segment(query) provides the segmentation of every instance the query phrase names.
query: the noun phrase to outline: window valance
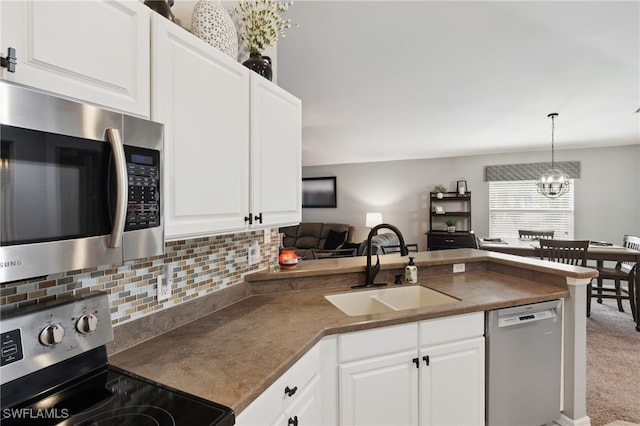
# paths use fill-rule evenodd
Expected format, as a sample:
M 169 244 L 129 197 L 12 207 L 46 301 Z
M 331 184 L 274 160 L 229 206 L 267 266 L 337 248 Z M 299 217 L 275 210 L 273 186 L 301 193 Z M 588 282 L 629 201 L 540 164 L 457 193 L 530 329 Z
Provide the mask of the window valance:
M 551 169 L 551 162 L 542 162 L 540 163 L 530 163 L 503 165 L 499 165 L 485 166 L 485 181 L 502 181 L 525 180 L 537 180 L 544 171 Z M 555 162 L 555 168 L 559 169 L 573 179 L 580 178 L 581 169 L 579 161 L 567 161 L 563 162 Z

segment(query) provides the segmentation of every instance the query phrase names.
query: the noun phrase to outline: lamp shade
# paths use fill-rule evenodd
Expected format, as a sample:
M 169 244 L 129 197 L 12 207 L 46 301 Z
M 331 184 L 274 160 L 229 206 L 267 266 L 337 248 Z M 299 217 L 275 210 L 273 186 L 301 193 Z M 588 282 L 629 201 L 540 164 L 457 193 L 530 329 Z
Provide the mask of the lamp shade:
M 367 212 L 366 215 L 365 226 L 371 228 L 376 226 L 382 223 L 382 214 L 378 212 Z

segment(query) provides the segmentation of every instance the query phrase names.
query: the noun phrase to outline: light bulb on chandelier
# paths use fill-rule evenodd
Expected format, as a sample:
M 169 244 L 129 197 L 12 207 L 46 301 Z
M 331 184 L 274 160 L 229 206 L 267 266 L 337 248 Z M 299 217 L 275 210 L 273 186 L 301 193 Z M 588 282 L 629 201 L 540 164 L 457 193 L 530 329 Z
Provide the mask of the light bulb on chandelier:
M 570 186 L 570 177 L 558 169 L 555 168 L 554 147 L 554 136 L 555 124 L 554 120 L 558 115 L 558 113 L 551 113 L 547 116 L 551 118 L 552 124 L 551 140 L 552 144 L 552 155 L 551 168 L 543 173 L 537 181 L 537 188 L 539 193 L 549 198 L 555 198 L 559 197 L 568 191 Z

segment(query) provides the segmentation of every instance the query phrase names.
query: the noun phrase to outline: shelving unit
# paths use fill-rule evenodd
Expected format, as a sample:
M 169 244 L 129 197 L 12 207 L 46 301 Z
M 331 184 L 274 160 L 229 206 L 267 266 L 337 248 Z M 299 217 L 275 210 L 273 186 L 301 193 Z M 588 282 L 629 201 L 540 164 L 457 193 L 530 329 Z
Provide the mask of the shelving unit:
M 427 235 L 427 242 L 428 250 L 436 250 L 458 248 L 475 248 L 475 236 L 471 232 L 471 192 L 467 192 L 463 195 L 453 192 L 444 192 L 442 198 L 438 198 L 436 192 L 430 192 L 430 229 Z M 456 220 L 456 232 L 448 232 L 446 222 L 450 219 Z

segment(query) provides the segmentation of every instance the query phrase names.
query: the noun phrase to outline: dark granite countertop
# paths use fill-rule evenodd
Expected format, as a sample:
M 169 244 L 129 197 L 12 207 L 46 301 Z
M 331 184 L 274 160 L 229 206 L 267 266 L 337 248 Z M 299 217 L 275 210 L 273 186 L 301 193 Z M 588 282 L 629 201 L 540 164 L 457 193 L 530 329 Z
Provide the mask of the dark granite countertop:
M 428 277 L 418 284 L 443 292 L 461 300 L 449 304 L 375 315 L 347 316 L 324 298 L 325 294 L 352 290 L 348 287 L 337 287 L 254 295 L 110 357 L 110 363 L 156 381 L 216 402 L 229 406 L 239 413 L 323 337 L 328 335 L 458 314 L 489 310 L 565 297 L 569 294 L 566 286 L 543 284 L 525 274 L 520 276 L 492 271 L 469 272 Z M 593 274 L 584 268 L 546 267 L 538 261 L 521 258 L 520 263 L 513 256 L 495 255 L 480 251 L 455 250 L 458 254 L 418 254 L 417 262 L 450 263 L 465 259 L 499 264 L 506 263 L 510 267 L 521 266 L 531 274 L 539 270 L 559 275 L 585 277 Z M 334 261 L 311 263 L 297 270 L 278 273 L 259 273 L 247 278 L 248 281 L 259 281 L 261 276 L 273 279 L 274 275 L 292 277 L 323 273 L 347 272 L 353 270 L 362 271 L 362 259 L 347 259 L 345 263 Z M 383 268 L 401 261 L 389 256 L 384 262 Z

